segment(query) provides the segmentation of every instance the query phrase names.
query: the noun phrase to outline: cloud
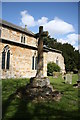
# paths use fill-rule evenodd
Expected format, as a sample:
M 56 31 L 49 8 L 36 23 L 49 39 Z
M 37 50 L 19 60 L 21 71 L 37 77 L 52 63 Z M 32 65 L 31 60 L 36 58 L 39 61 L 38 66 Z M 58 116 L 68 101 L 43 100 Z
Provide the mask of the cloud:
M 44 16 L 37 20 L 35 20 L 33 16 L 29 14 L 27 10 L 22 11 L 20 12 L 21 16 L 21 24 L 20 22 L 21 26 L 25 27 L 23 26 L 27 25 L 28 28 L 33 27 L 39 26 L 38 27 L 41 25 L 43 25 L 44 30 L 49 32 L 49 35 L 52 37 L 54 37 L 54 35 L 62 35 L 69 34 L 63 39 L 64 38 L 59 38 L 58 41 L 64 43 L 69 43 L 75 47 L 77 50 L 78 46 L 78 44 L 76 47 L 76 43 L 78 43 L 78 35 L 74 33 L 71 33 L 75 31 L 75 30 L 72 24 L 70 24 L 61 19 L 57 17 L 56 17 L 49 21 L 49 19 L 48 18 Z M 79 38 L 80 40 L 80 35 Z
M 62 20 L 56 17 L 54 19 L 50 21 L 45 24 L 44 25 L 44 29 L 49 31 L 50 35 L 53 36 L 55 35 L 53 34 L 66 34 L 72 32 L 74 32 L 75 31 L 72 25 L 66 22 L 65 22 Z
M 36 21 L 33 16 L 28 13 L 28 11 L 24 10 L 25 11 L 21 11 L 20 15 L 21 13 L 21 25 L 24 26 L 27 24 L 28 27 L 31 27 L 43 25 L 44 29 L 45 30 L 49 32 L 50 36 L 54 37 L 54 35 L 59 34 L 66 34 L 72 32 L 74 32 L 75 31 L 73 25 L 70 24 L 64 21 L 57 17 L 56 17 L 50 21 L 48 21 L 48 18 L 44 16 L 39 19 Z
M 77 48 L 78 50 L 78 34 L 72 33 L 74 34 L 69 34 L 64 38 L 65 39 L 61 38 L 56 41 L 63 43 L 68 43 L 74 46 L 76 50 Z
M 48 18 L 46 17 L 42 17 L 42 18 L 38 20 L 37 24 L 39 25 L 43 25 L 47 23 L 48 22 Z
M 26 26 L 31 27 L 35 26 L 35 24 L 34 17 L 29 14 L 27 14 L 29 13 L 25 10 L 21 12 L 21 25 L 23 26 L 28 25 Z
M 48 18 L 46 17 L 41 17 L 41 19 L 39 19 L 36 21 L 35 22 L 34 17 L 29 14 L 27 10 L 22 11 L 20 12 L 21 16 L 21 23 L 19 23 L 23 26 L 25 26 L 27 24 L 28 27 L 33 27 L 39 25 L 37 26 L 42 25 L 43 25 L 48 22 Z

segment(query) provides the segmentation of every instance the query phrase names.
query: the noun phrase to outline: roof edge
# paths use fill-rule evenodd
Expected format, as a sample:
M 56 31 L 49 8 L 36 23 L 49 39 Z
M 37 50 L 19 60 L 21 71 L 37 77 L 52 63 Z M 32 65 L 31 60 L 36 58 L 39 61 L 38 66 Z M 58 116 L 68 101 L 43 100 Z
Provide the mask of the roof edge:
M 62 51 L 56 49 L 48 48 L 48 47 L 44 45 L 44 48 L 50 51 L 53 51 L 58 53 L 62 53 Z
M 3 21 L 0 17 L 0 24 L 3 26 L 7 26 L 8 27 L 16 30 L 24 33 L 30 36 L 36 37 L 35 36 L 35 34 L 27 29 L 23 28 L 20 26 L 18 26 L 10 22 L 8 22 L 4 20 Z

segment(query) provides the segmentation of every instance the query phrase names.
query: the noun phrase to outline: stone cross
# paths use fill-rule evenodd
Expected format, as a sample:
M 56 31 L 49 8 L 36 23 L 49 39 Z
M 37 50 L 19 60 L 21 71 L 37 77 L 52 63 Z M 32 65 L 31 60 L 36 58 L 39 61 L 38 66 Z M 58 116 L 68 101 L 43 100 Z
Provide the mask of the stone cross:
M 38 58 L 37 71 L 36 77 L 42 78 L 44 76 L 43 73 L 43 37 L 48 36 L 48 31 L 43 32 L 43 26 L 40 26 L 39 29 L 39 33 L 36 34 L 36 38 L 40 38 L 38 40 Z

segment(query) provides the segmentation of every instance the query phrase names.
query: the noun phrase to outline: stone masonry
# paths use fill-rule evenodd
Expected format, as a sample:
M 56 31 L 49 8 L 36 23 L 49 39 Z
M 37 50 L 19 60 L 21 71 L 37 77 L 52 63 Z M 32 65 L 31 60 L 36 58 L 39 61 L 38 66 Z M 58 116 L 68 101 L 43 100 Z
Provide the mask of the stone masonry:
M 2 22 L 2 26 L 0 26 L 1 33 L 0 40 L 0 79 L 11 78 L 27 78 L 34 77 L 36 74 L 36 69 L 32 70 L 32 56 L 37 57 L 37 49 L 38 39 L 35 38 L 35 34 L 32 34 L 32 32 L 26 32 L 28 31 L 23 29 L 25 28 L 20 28 L 20 31 L 19 28 L 14 25 L 13 26 L 8 23 L 7 21 L 7 23 L 3 21 Z M 62 72 L 66 71 L 65 70 L 64 59 L 61 53 L 56 52 L 52 51 L 54 52 L 44 50 L 43 55 L 43 59 L 44 57 L 43 61 L 44 65 L 43 63 L 43 73 L 45 78 L 47 75 L 47 63 L 50 61 L 54 61 L 55 63 L 55 59 L 57 58 L 57 55 L 59 60 L 59 65 L 61 68 Z M 9 70 L 4 69 L 3 71 L 2 66 L 2 54 L 3 50 L 6 45 L 8 45 L 10 49 L 10 65 Z M 21 43 L 21 36 L 24 35 L 25 37 L 25 43 Z M 9 24 L 9 26 L 7 25 Z
M 65 70 L 64 57 L 63 58 L 62 54 L 55 52 L 49 51 L 47 55 L 47 64 L 49 62 L 53 62 L 53 60 L 55 64 L 57 59 L 58 59 L 58 65 L 60 66 L 62 74 L 63 72 L 64 74 Z

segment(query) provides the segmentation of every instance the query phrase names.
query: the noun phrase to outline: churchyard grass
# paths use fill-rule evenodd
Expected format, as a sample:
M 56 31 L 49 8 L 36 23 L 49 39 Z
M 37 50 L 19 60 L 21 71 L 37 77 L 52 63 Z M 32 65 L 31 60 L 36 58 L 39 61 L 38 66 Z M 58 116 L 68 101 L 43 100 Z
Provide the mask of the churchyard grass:
M 69 120 L 75 120 L 79 119 L 80 115 L 79 106 L 79 89 L 77 88 L 73 88 L 73 84 L 78 80 L 78 77 L 75 73 L 72 78 L 72 84 L 65 84 L 64 81 L 60 75 L 58 78 L 53 78 L 52 76 L 48 77 L 50 78 L 50 81 L 54 88 L 62 93 L 62 97 L 60 101 L 58 102 L 55 101 L 51 102 L 50 101 L 46 102 L 37 103 L 33 103 L 30 101 L 22 100 L 17 97 L 14 96 L 14 94 L 17 88 L 25 86 L 29 81 L 29 79 L 10 79 L 2 80 L 2 100 L 3 116 L 2 120 L 8 120 L 10 118 L 17 120 L 20 118 L 23 120 L 25 119 L 32 120 L 64 120 L 68 119 Z

